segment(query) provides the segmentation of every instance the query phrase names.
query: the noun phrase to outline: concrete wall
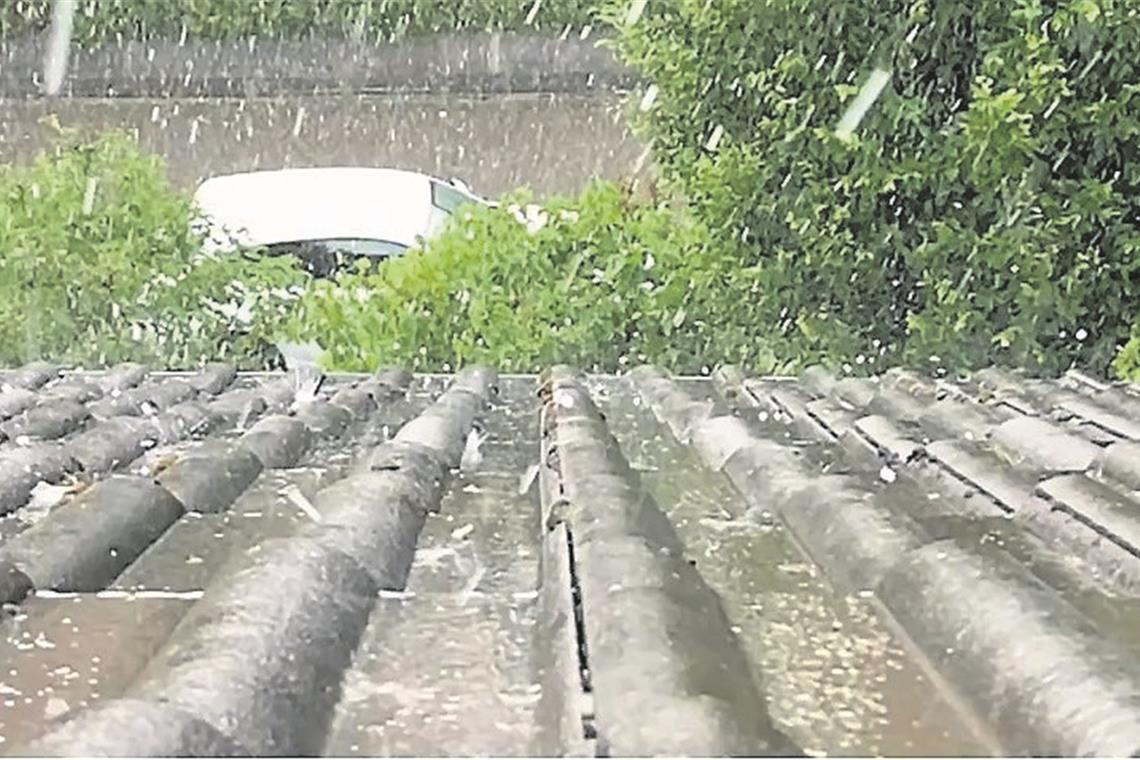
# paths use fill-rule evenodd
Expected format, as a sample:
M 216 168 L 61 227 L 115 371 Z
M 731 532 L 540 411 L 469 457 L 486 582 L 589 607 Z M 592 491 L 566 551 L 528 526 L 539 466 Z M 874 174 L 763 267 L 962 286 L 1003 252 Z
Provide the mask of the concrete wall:
M 614 93 L 588 95 L 498 95 L 487 97 L 454 94 L 289 96 L 247 99 L 229 98 L 76 98 L 9 100 L 0 103 L 0 162 L 27 162 L 48 145 L 53 132 L 42 123 L 52 117 L 63 126 L 94 132 L 120 128 L 136 133 L 143 149 L 164 157 L 170 177 L 179 186 L 190 188 L 204 177 L 239 171 L 297 166 L 346 165 L 392 166 L 463 178 L 480 192 L 495 194 L 527 184 L 542 195 L 577 192 L 592 176 L 617 180 L 634 174 L 643 149 L 627 126 L 622 99 Z
M 564 39 L 513 33 L 446 34 L 382 44 L 337 40 L 286 41 L 273 39 L 220 42 L 163 40 L 131 41 L 85 50 L 73 49 L 64 91 L 66 95 L 88 97 L 244 97 L 285 94 L 447 92 L 474 93 L 584 93 L 635 87 L 637 78 L 617 61 L 596 35 L 573 34 Z M 40 94 L 45 42 L 41 36 L 0 43 L 0 98 L 33 97 Z

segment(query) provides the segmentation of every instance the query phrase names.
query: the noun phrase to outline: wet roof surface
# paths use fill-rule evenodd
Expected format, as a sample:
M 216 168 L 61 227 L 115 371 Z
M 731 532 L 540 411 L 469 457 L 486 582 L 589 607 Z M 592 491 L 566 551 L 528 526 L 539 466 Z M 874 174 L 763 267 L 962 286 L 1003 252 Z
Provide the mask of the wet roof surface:
M 0 596 L 5 604 L 0 681 L 0 751 L 23 755 L 867 755 L 1134 755 L 1140 748 L 1140 394 L 1076 375 L 1041 382 L 994 370 L 954 384 L 895 372 L 874 380 L 839 379 L 819 371 L 797 379 L 749 379 L 729 369 L 707 379 L 674 379 L 647 367 L 620 378 L 586 376 L 562 367 L 540 377 L 501 377 L 479 367 L 449 378 L 384 371 L 372 376 L 329 376 L 314 400 L 298 402 L 290 378 L 211 365 L 198 374 L 151 373 L 133 364 L 81 374 L 35 365 L 0 373 Z

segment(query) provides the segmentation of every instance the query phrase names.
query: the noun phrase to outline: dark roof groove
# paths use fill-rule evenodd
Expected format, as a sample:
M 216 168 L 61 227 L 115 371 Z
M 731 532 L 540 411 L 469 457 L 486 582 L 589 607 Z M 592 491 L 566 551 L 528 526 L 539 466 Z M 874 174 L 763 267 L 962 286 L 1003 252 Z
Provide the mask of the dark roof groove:
M 754 680 L 717 597 L 684 557 L 683 547 L 668 519 L 645 493 L 581 380 L 566 368 L 554 368 L 545 405 L 546 437 L 552 455 L 545 458 L 559 484 L 558 493 L 545 507 L 547 530 L 564 523 L 572 549 L 571 572 L 577 578 L 582 629 L 580 645 L 587 656 L 593 702 L 592 728 L 600 753 L 630 755 L 649 745 L 669 754 L 778 755 L 794 751 L 791 743 L 772 726 Z M 650 628 L 632 621 L 648 618 L 662 621 L 662 626 Z

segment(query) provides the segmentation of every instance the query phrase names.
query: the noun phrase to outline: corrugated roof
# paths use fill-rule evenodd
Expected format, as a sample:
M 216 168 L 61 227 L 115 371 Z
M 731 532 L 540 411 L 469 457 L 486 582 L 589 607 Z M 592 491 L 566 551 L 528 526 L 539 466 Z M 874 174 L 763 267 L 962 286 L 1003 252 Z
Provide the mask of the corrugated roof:
M 955 383 L 894 371 L 873 379 L 842 379 L 814 370 L 799 378 L 747 378 L 729 367 L 710 378 L 672 378 L 648 366 L 623 377 L 589 376 L 561 367 L 535 379 L 473 368 L 452 377 L 383 373 L 327 377 L 315 400 L 298 402 L 290 378 L 213 364 L 197 374 L 153 373 L 133 364 L 87 373 L 33 365 L 0 373 L 0 594 L 7 603 L 0 677 L 0 750 L 37 755 L 887 754 L 1135 754 L 1140 746 L 1140 395 L 1075 374 L 1046 382 L 995 369 Z

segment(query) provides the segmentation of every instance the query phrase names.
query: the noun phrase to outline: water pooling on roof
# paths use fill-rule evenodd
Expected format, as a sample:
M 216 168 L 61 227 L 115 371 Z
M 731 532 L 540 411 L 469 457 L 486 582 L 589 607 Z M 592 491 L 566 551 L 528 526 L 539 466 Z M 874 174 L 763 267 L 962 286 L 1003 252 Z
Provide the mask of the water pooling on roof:
M 135 364 L 79 373 L 37 364 L 0 373 L 0 593 L 5 601 L 0 749 L 15 755 L 507 755 L 530 754 L 856 755 L 1133 754 L 1140 748 L 1138 562 L 1140 398 L 1128 388 L 1091 383 L 1079 375 L 1041 382 L 994 370 L 962 382 L 933 381 L 898 371 L 864 381 L 813 371 L 798 379 L 747 378 L 729 368 L 707 379 L 672 378 L 648 366 L 623 377 L 587 376 L 560 366 L 539 377 L 503 376 L 479 367 L 451 376 L 415 376 L 396 370 L 328 377 L 312 398 L 298 400 L 291 378 L 210 365 L 198 373 L 155 373 Z

